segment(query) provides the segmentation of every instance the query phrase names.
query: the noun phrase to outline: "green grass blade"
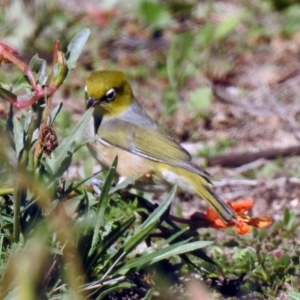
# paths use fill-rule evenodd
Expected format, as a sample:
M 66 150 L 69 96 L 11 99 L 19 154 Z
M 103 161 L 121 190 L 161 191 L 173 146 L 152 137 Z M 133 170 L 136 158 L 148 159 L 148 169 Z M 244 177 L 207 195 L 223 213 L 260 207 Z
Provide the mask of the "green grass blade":
M 50 123 L 52 126 L 54 122 L 59 113 L 60 112 L 63 105 L 63 102 L 60 103 L 60 104 L 55 107 L 51 113 L 50 119 Z
M 79 57 L 88 38 L 90 34 L 90 30 L 86 28 L 81 31 L 72 39 L 67 48 L 66 59 L 67 57 L 67 66 L 70 71 L 76 67 L 76 63 Z
M 185 254 L 202 248 L 208 246 L 213 243 L 209 241 L 201 241 L 184 244 L 187 241 L 182 241 L 184 242 L 177 243 L 156 251 L 149 253 L 143 255 L 139 257 L 126 262 L 118 271 L 118 274 L 125 274 L 132 269 L 140 269 L 158 262 L 162 260 L 176 255 Z
M 96 213 L 97 215 L 97 219 L 96 224 L 94 230 L 92 244 L 90 253 L 93 253 L 99 238 L 99 232 L 100 228 L 104 222 L 104 217 L 106 209 L 108 204 L 109 196 L 109 189 L 110 191 L 112 181 L 114 177 L 118 159 L 116 157 L 113 163 L 108 172 L 101 190 L 101 195 L 100 193 L 99 201 Z
M 154 211 L 141 226 L 141 228 L 145 228 L 146 227 L 153 222 L 155 222 L 159 220 L 161 216 L 165 213 L 171 204 L 172 200 L 173 200 L 176 193 L 177 188 L 178 187 L 174 186 L 167 197 L 162 204 L 159 205 Z
M 119 226 L 113 230 L 105 237 L 100 245 L 95 250 L 89 258 L 87 270 L 89 271 L 95 264 L 97 261 L 107 250 L 110 247 L 122 236 L 129 227 L 133 225 L 133 224 L 136 219 L 135 217 L 131 217 L 131 218 L 127 220 Z
M 149 216 L 145 222 L 138 227 L 136 232 L 135 233 L 124 245 L 124 250 L 127 254 L 128 253 L 134 249 L 139 243 L 146 239 L 149 235 L 156 227 L 159 223 L 160 218 L 166 211 L 170 205 L 173 199 L 176 192 L 176 187 L 173 187 L 170 193 L 163 203 L 156 208 L 153 213 Z
M 183 228 L 177 232 L 170 237 L 168 238 L 164 241 L 162 243 L 160 246 L 160 248 L 162 248 L 167 245 L 172 243 L 174 241 L 180 236 L 189 230 L 189 228 Z
M 21 157 L 20 156 L 21 151 L 24 149 L 24 130 L 22 125 L 20 121 L 16 118 L 14 118 L 13 121 L 13 125 L 14 141 L 16 153 L 17 157 Z

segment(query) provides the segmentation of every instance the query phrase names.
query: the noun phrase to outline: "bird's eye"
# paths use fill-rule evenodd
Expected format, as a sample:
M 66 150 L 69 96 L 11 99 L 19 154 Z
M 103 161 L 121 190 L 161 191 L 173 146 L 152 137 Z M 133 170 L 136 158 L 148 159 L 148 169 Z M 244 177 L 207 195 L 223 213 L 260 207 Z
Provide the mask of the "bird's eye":
M 105 95 L 105 100 L 108 101 L 113 101 L 115 99 L 116 95 L 116 90 L 113 88 L 112 88 L 108 90 Z

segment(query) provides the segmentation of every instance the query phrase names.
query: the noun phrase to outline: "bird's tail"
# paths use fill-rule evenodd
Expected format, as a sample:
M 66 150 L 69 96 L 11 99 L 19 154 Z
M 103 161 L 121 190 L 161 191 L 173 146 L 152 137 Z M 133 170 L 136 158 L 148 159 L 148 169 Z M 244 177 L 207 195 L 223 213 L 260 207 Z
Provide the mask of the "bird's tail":
M 204 200 L 213 207 L 218 214 L 225 222 L 232 221 L 237 221 L 237 218 L 235 212 L 217 195 L 213 192 L 211 188 L 211 184 L 208 182 L 206 178 L 200 176 L 195 174 L 198 178 L 198 180 L 196 180 L 198 184 L 195 188 L 197 192 L 198 195 Z

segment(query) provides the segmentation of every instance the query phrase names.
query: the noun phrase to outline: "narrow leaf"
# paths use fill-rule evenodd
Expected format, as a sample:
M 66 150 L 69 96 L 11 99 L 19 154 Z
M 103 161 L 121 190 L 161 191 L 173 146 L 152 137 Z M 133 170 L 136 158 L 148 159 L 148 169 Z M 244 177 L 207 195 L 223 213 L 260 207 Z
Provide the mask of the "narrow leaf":
M 131 217 L 131 218 L 127 220 L 119 226 L 117 227 L 108 234 L 102 241 L 100 246 L 95 248 L 96 252 L 95 250 L 90 257 L 87 269 L 89 271 L 95 264 L 98 260 L 107 250 L 110 247 L 118 240 L 118 238 L 122 236 L 129 227 L 133 224 L 136 219 L 135 217 Z
M 51 116 L 50 125 L 53 125 L 54 122 L 61 109 L 63 105 L 63 102 L 62 102 L 57 106 L 55 107 L 51 113 Z
M 130 253 L 136 246 L 146 239 L 149 235 L 157 226 L 159 222 L 160 221 L 158 221 L 148 224 L 148 226 L 143 228 L 139 228 L 139 229 L 130 239 L 126 241 L 123 247 L 123 248 L 126 253 Z
M 97 219 L 96 224 L 94 230 L 92 245 L 91 250 L 92 254 L 97 243 L 99 234 L 100 227 L 101 227 L 104 221 L 104 216 L 107 206 L 109 197 L 108 195 L 111 185 L 112 181 L 114 177 L 117 164 L 117 157 L 116 157 L 113 162 L 113 163 L 108 172 L 101 190 L 101 192 L 97 209 Z
M 12 88 L 12 92 L 15 93 L 23 88 L 25 88 L 31 90 L 32 88 L 31 84 L 29 82 L 27 77 L 25 76 L 23 76 L 19 78 L 18 79 L 15 84 L 14 84 Z
M 65 163 L 69 160 L 70 156 L 70 150 L 72 147 L 74 142 L 78 140 L 83 134 L 83 133 L 87 126 L 93 113 L 93 109 L 88 109 L 85 113 L 83 117 L 73 128 L 70 133 L 60 144 L 52 153 L 51 156 L 46 158 L 46 162 L 50 169 L 52 174 L 57 174 L 59 169 L 60 173 L 62 170 L 62 165 L 64 161 Z M 64 165 L 67 166 L 67 164 Z
M 162 243 L 160 246 L 160 248 L 162 248 L 167 245 L 170 244 L 177 239 L 184 233 L 189 230 L 188 226 L 187 228 L 183 228 L 164 241 Z
M 176 187 L 173 187 L 170 193 L 164 202 L 155 209 L 153 213 L 149 216 L 145 222 L 138 227 L 135 233 L 130 239 L 126 241 L 123 248 L 126 253 L 128 253 L 132 251 L 138 244 L 146 239 L 152 231 L 156 228 L 159 223 L 159 221 L 160 217 L 164 214 L 170 205 L 173 199 L 176 192 Z
M 201 248 L 206 247 L 213 243 L 209 241 L 197 241 L 199 242 L 194 242 L 183 245 L 182 242 L 171 245 L 162 249 L 145 254 L 139 257 L 126 262 L 123 267 L 118 270 L 118 274 L 125 274 L 131 269 L 139 269 L 144 268 L 160 261 L 176 255 L 185 254 Z
M 19 156 L 21 152 L 24 148 L 24 130 L 22 125 L 20 121 L 16 118 L 15 119 L 14 117 L 13 122 L 14 127 L 13 125 L 14 140 L 17 157 L 19 157 Z
M 88 38 L 90 34 L 90 30 L 86 28 L 85 28 L 75 36 L 69 44 L 67 50 L 68 50 L 66 54 L 67 62 L 68 69 L 71 70 L 75 68 L 76 67 L 76 63 L 79 57 Z
M 29 67 L 33 72 L 37 74 L 39 84 L 43 85 L 46 84 L 47 78 L 46 67 L 47 65 L 45 60 L 38 57 L 37 53 L 36 55 L 33 56 L 29 64 Z
M 154 222 L 158 221 L 160 217 L 164 214 L 170 205 L 176 193 L 177 188 L 178 187 L 174 186 L 167 197 L 162 204 L 161 203 L 141 226 L 143 228 Z

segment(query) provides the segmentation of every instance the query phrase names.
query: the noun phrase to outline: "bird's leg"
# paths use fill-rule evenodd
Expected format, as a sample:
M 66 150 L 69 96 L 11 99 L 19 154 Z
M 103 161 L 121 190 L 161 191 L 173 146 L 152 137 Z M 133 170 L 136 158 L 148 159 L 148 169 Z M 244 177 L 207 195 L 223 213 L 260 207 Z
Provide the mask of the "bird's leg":
M 89 186 L 92 188 L 93 192 L 96 196 L 100 196 L 101 193 L 101 189 L 104 183 L 104 181 L 96 178 L 93 178 L 89 180 L 87 184 Z

